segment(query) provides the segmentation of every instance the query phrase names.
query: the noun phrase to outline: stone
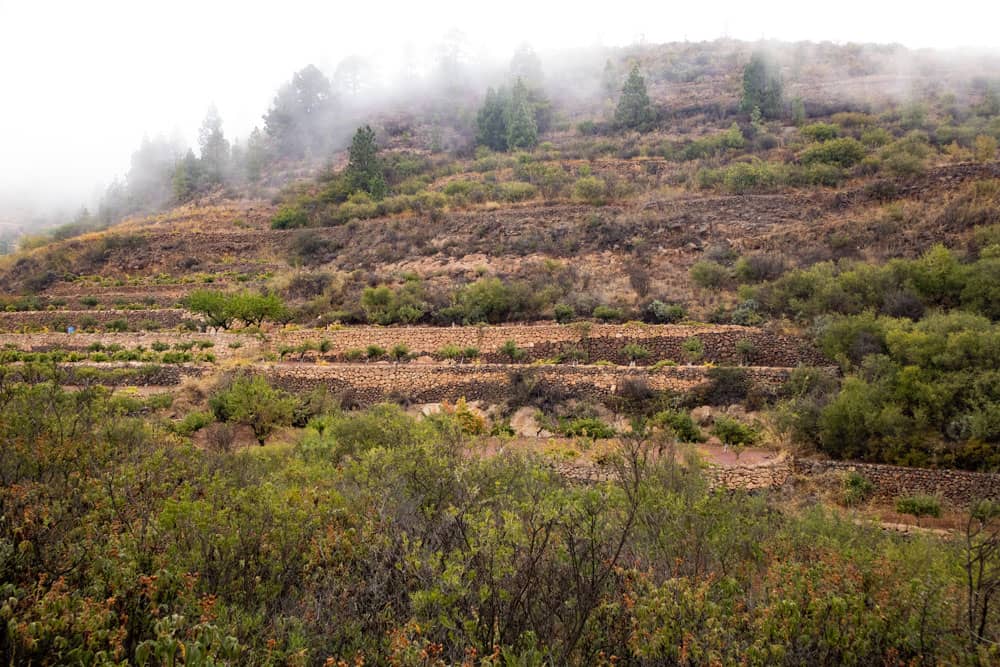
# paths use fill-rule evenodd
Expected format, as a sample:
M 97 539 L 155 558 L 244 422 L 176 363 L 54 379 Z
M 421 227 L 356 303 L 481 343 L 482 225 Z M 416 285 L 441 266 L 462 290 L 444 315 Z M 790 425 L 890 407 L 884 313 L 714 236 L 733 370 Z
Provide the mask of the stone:
M 516 435 L 523 437 L 530 437 L 547 438 L 552 437 L 552 433 L 542 428 L 539 424 L 537 418 L 537 409 L 525 406 L 517 410 L 512 416 L 510 420 L 510 425 Z
M 713 410 L 711 406 L 701 406 L 694 408 L 691 412 L 691 417 L 698 425 L 705 426 L 710 424 L 714 421 Z

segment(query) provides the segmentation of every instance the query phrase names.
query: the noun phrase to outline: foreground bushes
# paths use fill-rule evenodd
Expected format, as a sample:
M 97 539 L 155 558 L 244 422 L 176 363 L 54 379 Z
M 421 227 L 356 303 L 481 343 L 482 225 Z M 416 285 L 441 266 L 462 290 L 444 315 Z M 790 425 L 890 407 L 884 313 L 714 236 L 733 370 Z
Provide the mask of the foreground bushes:
M 0 658 L 6 664 L 122 663 L 169 664 L 170 654 L 217 664 L 322 664 L 327 661 L 425 665 L 430 655 L 443 664 L 494 664 L 496 654 L 507 664 L 592 664 L 599 654 L 636 665 L 751 661 L 758 664 L 990 663 L 998 657 L 987 648 L 998 638 L 996 612 L 989 610 L 980 636 L 966 629 L 980 617 L 967 615 L 962 553 L 917 535 L 900 537 L 839 520 L 816 509 L 803 515 L 775 511 L 763 495 L 709 493 L 697 475 L 664 462 L 651 466 L 635 442 L 613 456 L 623 482 L 585 486 L 568 484 L 539 463 L 521 456 L 469 457 L 462 424 L 448 414 L 417 421 L 393 406 L 357 413 L 331 413 L 313 420 L 297 446 L 222 455 L 185 446 L 101 390 L 70 393 L 46 383 L 32 387 L 4 385 L 0 413 L 0 508 L 0 567 L 5 629 L 0 635 Z

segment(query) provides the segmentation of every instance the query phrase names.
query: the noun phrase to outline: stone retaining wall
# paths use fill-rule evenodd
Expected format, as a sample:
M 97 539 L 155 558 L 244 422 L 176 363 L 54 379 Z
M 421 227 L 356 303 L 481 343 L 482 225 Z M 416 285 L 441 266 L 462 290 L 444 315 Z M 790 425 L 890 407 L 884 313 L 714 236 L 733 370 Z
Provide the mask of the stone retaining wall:
M 940 495 L 945 501 L 956 506 L 967 507 L 973 502 L 984 498 L 1000 499 L 1000 474 L 970 472 L 955 470 L 940 470 L 854 462 L 798 459 L 794 463 L 794 471 L 799 474 L 816 475 L 832 472 L 855 472 L 870 480 L 874 484 L 876 497 L 883 500 L 890 500 L 903 496 L 918 494 Z
M 585 353 L 590 362 L 604 360 L 620 364 L 629 363 L 622 347 L 631 343 L 645 347 L 650 353 L 644 364 L 666 359 L 684 361 L 683 342 L 692 336 L 702 340 L 705 361 L 716 363 L 736 363 L 744 361 L 757 366 L 793 367 L 799 364 L 822 365 L 830 363 L 810 343 L 802 338 L 756 328 L 727 325 L 707 326 L 661 325 L 621 325 L 591 324 L 585 336 L 578 325 L 549 324 L 451 327 L 396 327 L 354 326 L 326 331 L 304 330 L 276 334 L 272 340 L 272 351 L 277 352 L 279 346 L 326 340 L 330 343 L 329 355 L 340 359 L 347 350 L 363 350 L 370 345 L 377 345 L 387 350 L 398 344 L 406 345 L 413 354 L 433 356 L 447 345 L 478 349 L 484 362 L 495 363 L 508 360 L 499 351 L 506 341 L 513 340 L 526 355 L 525 360 L 530 361 L 556 357 L 561 353 L 576 349 Z M 736 345 L 745 339 L 753 347 L 746 360 L 741 359 Z
M 148 324 L 152 323 L 160 329 L 170 329 L 178 327 L 183 321 L 192 319 L 191 313 L 178 309 L 149 309 L 143 310 L 38 311 L 12 312 L 0 312 L 0 332 L 36 331 L 45 328 L 55 331 L 65 331 L 67 326 L 79 327 L 88 322 L 94 322 L 102 326 L 117 320 L 125 320 L 130 329 L 149 329 Z
M 629 381 L 640 381 L 653 390 L 687 391 L 705 382 L 707 369 L 703 367 L 668 367 L 652 372 L 640 368 L 589 366 L 534 366 L 491 364 L 451 365 L 373 363 L 369 364 L 306 365 L 292 364 L 258 365 L 259 369 L 276 385 L 293 392 L 304 392 L 323 385 L 335 393 L 348 393 L 357 404 L 366 405 L 385 400 L 404 400 L 415 403 L 454 401 L 461 397 L 499 403 L 518 391 L 532 390 L 555 396 L 566 396 L 605 401 L 619 394 Z M 746 367 L 751 385 L 774 390 L 787 379 L 790 369 L 781 368 Z

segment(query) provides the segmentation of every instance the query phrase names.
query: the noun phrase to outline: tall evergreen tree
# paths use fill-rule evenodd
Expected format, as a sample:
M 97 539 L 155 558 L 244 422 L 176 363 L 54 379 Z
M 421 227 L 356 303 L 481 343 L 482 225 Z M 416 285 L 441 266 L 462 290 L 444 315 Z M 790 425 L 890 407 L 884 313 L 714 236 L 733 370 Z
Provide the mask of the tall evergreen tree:
M 346 173 L 353 189 L 365 191 L 377 200 L 385 196 L 387 188 L 382 166 L 378 156 L 378 149 L 375 134 L 371 127 L 367 125 L 357 129 L 352 141 L 349 154 L 349 161 Z
M 320 152 L 326 148 L 333 122 L 334 99 L 330 82 L 316 66 L 310 65 L 293 75 L 292 80 L 280 88 L 268 112 L 264 117 L 266 130 L 275 143 L 279 155 L 291 157 L 302 157 L 307 151 Z
M 199 130 L 198 138 L 201 160 L 202 174 L 206 181 L 213 183 L 221 182 L 230 158 L 230 146 L 222 131 L 222 121 L 214 104 L 209 109 L 205 118 Z
M 639 129 L 653 119 L 653 115 L 644 80 L 639 71 L 638 64 L 633 64 L 630 73 L 623 86 L 615 114 L 615 124 L 620 128 Z
M 537 127 L 527 88 L 521 79 L 518 79 L 512 88 L 505 115 L 506 131 L 506 141 L 508 149 L 531 149 L 537 144 L 538 138 Z
M 747 113 L 753 113 L 754 109 L 759 110 L 761 117 L 769 119 L 779 118 L 782 114 L 783 108 L 783 86 L 778 66 L 763 53 L 755 52 L 744 69 L 741 105 L 742 110 Z
M 477 143 L 486 146 L 495 151 L 505 151 L 507 147 L 507 131 L 505 117 L 506 105 L 505 101 L 506 95 L 504 90 L 496 91 L 491 87 L 487 91 L 485 100 L 477 115 Z

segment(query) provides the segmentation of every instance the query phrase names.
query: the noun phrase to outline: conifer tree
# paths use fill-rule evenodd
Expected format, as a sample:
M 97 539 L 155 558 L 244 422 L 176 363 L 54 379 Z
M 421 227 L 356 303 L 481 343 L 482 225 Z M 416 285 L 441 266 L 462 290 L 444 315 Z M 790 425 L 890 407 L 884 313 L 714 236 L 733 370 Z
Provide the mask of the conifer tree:
M 495 151 L 505 151 L 507 147 L 507 131 L 505 117 L 505 93 L 503 89 L 496 91 L 491 87 L 487 91 L 485 100 L 477 116 L 477 143 L 486 146 Z
M 353 189 L 365 191 L 377 200 L 385 196 L 387 187 L 381 163 L 378 157 L 378 149 L 374 131 L 367 125 L 356 130 L 349 153 L 349 161 L 346 173 Z
M 506 141 L 508 149 L 531 149 L 537 144 L 537 127 L 532 106 L 529 100 L 528 91 L 522 80 L 518 79 L 512 89 L 505 114 L 506 130 Z
M 777 65 L 762 53 L 757 52 L 752 55 L 750 60 L 744 69 L 741 108 L 746 113 L 753 113 L 754 109 L 758 109 L 761 116 L 766 119 L 773 119 L 781 116 L 783 108 L 783 94 L 781 77 Z
M 634 63 L 624 84 L 615 114 L 615 123 L 619 128 L 638 129 L 652 120 L 653 115 L 644 80 L 639 71 L 638 65 Z

